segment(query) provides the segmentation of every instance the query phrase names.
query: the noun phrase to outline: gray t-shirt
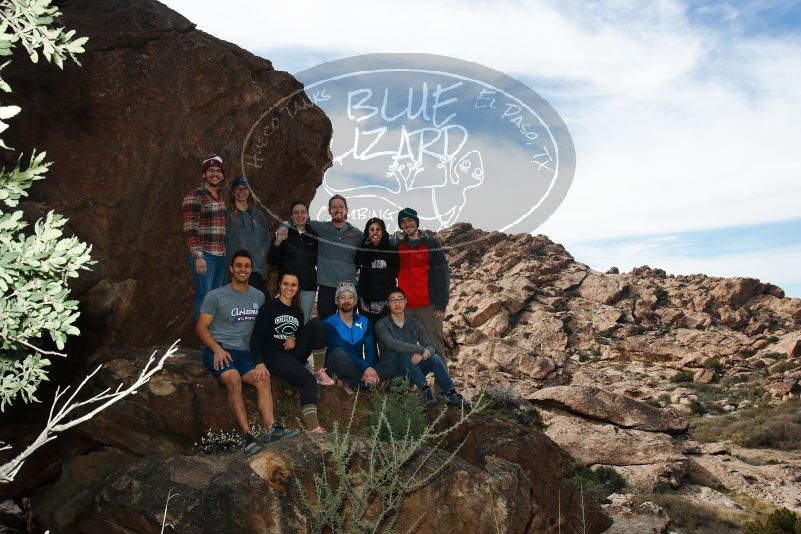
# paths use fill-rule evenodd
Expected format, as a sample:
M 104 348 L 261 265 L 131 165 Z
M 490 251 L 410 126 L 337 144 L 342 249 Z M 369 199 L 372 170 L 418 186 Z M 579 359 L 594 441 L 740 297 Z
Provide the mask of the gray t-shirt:
M 209 330 L 216 342 L 226 348 L 249 351 L 251 336 L 259 310 L 265 301 L 265 294 L 250 286 L 246 292 L 238 292 L 229 284 L 211 291 L 205 297 L 200 311 L 213 316 Z

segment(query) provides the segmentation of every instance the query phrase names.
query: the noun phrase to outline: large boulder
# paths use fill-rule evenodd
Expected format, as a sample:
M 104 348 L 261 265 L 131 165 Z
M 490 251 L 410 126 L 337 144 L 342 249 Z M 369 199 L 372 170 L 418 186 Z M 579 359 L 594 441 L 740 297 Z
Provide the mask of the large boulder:
M 87 0 L 79 2 L 64 2 L 62 24 L 89 39 L 79 67 L 67 62 L 63 71 L 49 64 L 32 65 L 26 58 L 16 59 L 2 75 L 14 86 L 7 102 L 20 105 L 24 111 L 4 135 L 7 143 L 18 151 L 0 154 L 5 165 L 33 149 L 46 150 L 52 166 L 47 179 L 34 185 L 30 200 L 68 216 L 70 227 L 82 240 L 92 243 L 97 279 L 82 295 L 82 334 L 70 354 L 89 354 L 106 347 L 130 347 L 192 339 L 192 280 L 186 259 L 187 249 L 181 230 L 181 203 L 184 193 L 199 184 L 202 155 L 215 151 L 224 157 L 228 182 L 238 174 L 249 174 L 256 194 L 276 216 L 283 217 L 293 198 L 311 199 L 330 161 L 331 122 L 306 96 L 300 83 L 285 72 L 276 71 L 270 62 L 196 29 L 190 21 L 155 0 Z M 259 118 L 283 99 L 290 113 L 281 113 L 267 140 L 255 147 L 253 143 L 262 138 Z M 254 126 L 257 135 L 247 136 Z
M 332 435 L 316 437 L 305 435 L 275 443 L 247 460 L 241 452 L 211 457 L 171 455 L 127 460 L 101 452 L 94 466 L 91 457 L 80 461 L 84 466 L 73 469 L 52 488 L 51 495 L 62 499 L 44 499 L 35 505 L 36 516 L 45 527 L 64 532 L 104 533 L 160 532 L 164 520 L 178 532 L 255 532 L 294 533 L 309 532 L 313 521 L 313 510 L 333 496 L 322 494 L 317 478 L 336 471 L 338 447 Z M 484 532 L 496 528 L 503 532 L 523 533 L 530 519 L 529 482 L 520 467 L 503 460 L 489 458 L 483 470 L 439 450 L 424 451 L 418 457 L 397 470 L 393 476 L 412 487 L 417 483 L 428 480 L 421 488 L 408 493 L 395 510 L 388 510 L 386 525 L 396 516 L 393 527 L 400 530 Z M 368 472 L 376 452 L 365 438 L 350 438 L 354 453 L 349 460 L 348 469 Z M 365 505 L 359 519 L 377 522 L 382 509 L 378 501 Z M 367 482 L 365 478 L 355 481 L 348 491 L 358 494 Z M 353 504 L 333 511 L 346 517 L 355 509 L 355 498 Z M 333 489 L 338 483 L 336 477 L 329 475 L 326 483 Z M 81 476 L 95 468 L 101 476 Z M 385 454 L 392 454 L 389 444 L 384 444 Z M 376 491 L 368 494 L 373 499 L 380 498 Z
M 230 430 L 234 426 L 225 401 L 225 393 L 203 367 L 196 350 L 180 351 L 166 363 L 164 369 L 136 394 L 114 405 L 75 429 L 98 446 L 110 447 L 132 457 L 159 455 L 168 458 L 197 454 L 193 445 L 209 430 Z M 528 532 L 554 532 L 561 528 L 571 530 L 577 527 L 575 515 L 558 512 L 575 508 L 581 500 L 577 490 L 564 481 L 573 475 L 573 458 L 540 431 L 514 422 L 483 414 L 478 414 L 446 437 L 439 446 L 481 469 L 493 471 L 493 457 L 520 465 L 525 479 L 531 483 L 526 490 L 531 505 Z M 321 387 L 317 393 L 320 422 L 331 430 L 338 421 L 341 429 L 350 419 L 352 433 L 364 433 L 371 407 L 371 395 L 363 393 L 356 398 L 341 387 Z M 132 381 L 152 351 L 142 349 L 110 353 L 99 359 L 105 363 L 103 369 L 92 378 L 91 389 L 101 390 Z M 285 419 L 288 425 L 297 426 L 302 420 L 299 392 L 276 379 L 273 383 L 273 395 L 277 414 Z M 98 476 L 77 477 L 68 470 L 67 478 L 89 480 L 94 489 L 98 477 L 107 471 L 102 465 L 116 468 L 116 458 L 99 457 L 89 470 Z M 585 503 L 585 515 L 593 521 L 592 532 L 600 532 L 609 525 L 608 520 L 595 503 Z M 254 391 L 245 387 L 245 402 L 252 421 L 257 421 Z M 443 424 L 452 423 L 460 416 L 460 409 L 448 408 Z M 73 473 L 87 471 L 79 464 L 74 464 Z M 434 420 L 439 410 L 429 412 L 430 421 Z M 196 464 L 202 477 L 204 462 Z
M 657 408 L 628 397 L 590 386 L 569 385 L 571 386 L 558 386 L 542 389 L 530 396 L 530 400 L 540 404 L 556 407 L 588 418 L 611 423 L 620 427 L 653 432 L 663 432 L 673 434 L 685 433 L 689 424 L 682 416 L 672 410 Z

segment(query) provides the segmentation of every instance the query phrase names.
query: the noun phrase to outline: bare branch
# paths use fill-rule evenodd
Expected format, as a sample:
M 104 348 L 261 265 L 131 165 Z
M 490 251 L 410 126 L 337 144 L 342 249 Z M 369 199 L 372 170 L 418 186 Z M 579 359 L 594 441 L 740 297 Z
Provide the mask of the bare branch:
M 16 343 L 18 343 L 29 348 L 30 349 L 44 355 L 55 356 L 66 358 L 67 354 L 55 351 L 47 351 L 25 341 L 9 335 L 10 336 L 2 336 L 7 340 Z
M 0 484 L 12 481 L 25 461 L 38 449 L 50 441 L 56 439 L 56 434 L 65 431 L 91 419 L 101 411 L 128 396 L 136 393 L 138 389 L 144 385 L 158 372 L 163 368 L 165 362 L 177 352 L 178 339 L 172 345 L 156 363 L 156 351 L 150 356 L 147 363 L 136 380 L 124 390 L 121 383 L 113 393 L 109 393 L 109 388 L 84 401 L 75 402 L 76 396 L 93 376 L 103 367 L 99 366 L 81 382 L 63 405 L 56 411 L 56 406 L 61 398 L 68 392 L 69 386 L 62 391 L 57 389 L 46 426 L 33 442 L 28 447 L 12 460 L 5 464 L 0 466 Z M 92 405 L 98 405 L 89 412 L 75 419 L 67 420 L 68 416 L 77 409 Z

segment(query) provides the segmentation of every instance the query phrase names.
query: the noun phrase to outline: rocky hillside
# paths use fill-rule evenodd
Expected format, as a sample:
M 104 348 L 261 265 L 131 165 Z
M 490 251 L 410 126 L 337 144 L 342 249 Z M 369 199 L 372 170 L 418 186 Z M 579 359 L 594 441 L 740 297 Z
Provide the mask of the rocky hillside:
M 732 493 L 801 512 L 801 479 L 796 475 L 801 464 L 801 420 L 793 403 L 801 391 L 801 299 L 786 298 L 780 288 L 749 278 L 716 278 L 703 275 L 675 276 L 644 266 L 627 273 L 593 271 L 546 237 L 482 232 L 462 223 L 439 235 L 449 254 L 452 276 L 451 301 L 446 318 L 446 340 L 451 350 L 451 368 L 472 391 L 484 389 L 519 406 L 538 405 L 547 424 L 546 434 L 585 465 L 614 467 L 639 493 L 669 487 L 704 507 L 743 507 L 731 501 Z M 752 426 L 751 437 L 741 429 L 732 442 L 724 424 Z M 786 419 L 760 427 L 760 417 L 773 418 L 771 410 L 790 413 Z M 777 433 L 778 449 L 752 449 L 757 445 L 772 445 L 771 432 Z M 693 432 L 688 436 L 686 419 L 692 420 Z M 698 443 L 695 436 L 714 443 Z

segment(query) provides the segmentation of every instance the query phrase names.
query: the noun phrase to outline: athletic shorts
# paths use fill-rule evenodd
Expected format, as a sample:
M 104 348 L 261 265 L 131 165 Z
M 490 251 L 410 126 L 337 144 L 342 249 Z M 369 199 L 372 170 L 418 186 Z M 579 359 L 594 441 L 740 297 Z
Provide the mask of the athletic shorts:
M 249 351 L 232 349 L 223 347 L 231 356 L 233 361 L 227 364 L 221 369 L 214 369 L 214 354 L 209 348 L 204 347 L 202 353 L 203 362 L 208 371 L 219 381 L 222 374 L 227 371 L 232 370 L 237 370 L 241 377 L 256 367 L 252 361 Z

